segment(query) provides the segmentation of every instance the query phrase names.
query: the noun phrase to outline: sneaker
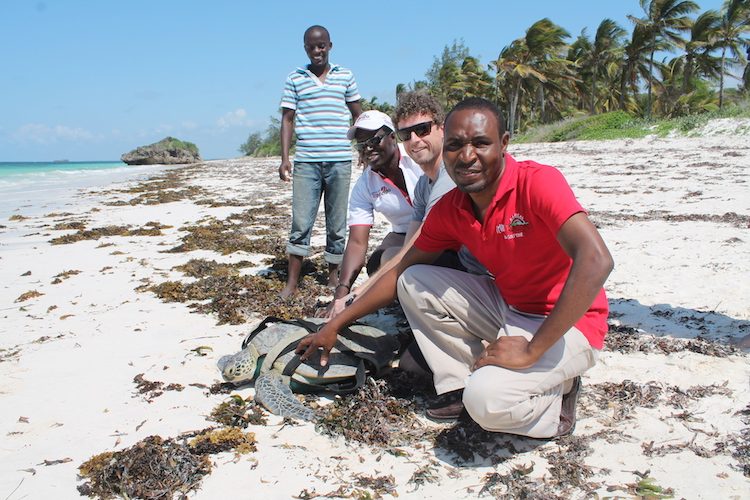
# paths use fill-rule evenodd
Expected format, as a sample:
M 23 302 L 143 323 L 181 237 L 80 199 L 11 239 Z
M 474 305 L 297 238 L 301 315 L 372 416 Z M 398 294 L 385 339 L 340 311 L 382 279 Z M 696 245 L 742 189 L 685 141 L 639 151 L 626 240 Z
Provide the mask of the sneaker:
M 576 408 L 581 388 L 581 376 L 574 377 L 573 385 L 570 391 L 562 397 L 560 420 L 557 433 L 555 437 L 561 437 L 569 435 L 574 431 L 576 423 Z
M 464 405 L 462 401 L 463 389 L 459 389 L 446 393 L 442 394 L 434 398 L 427 404 L 426 415 L 433 420 L 439 421 L 454 420 L 458 418 L 464 411 Z

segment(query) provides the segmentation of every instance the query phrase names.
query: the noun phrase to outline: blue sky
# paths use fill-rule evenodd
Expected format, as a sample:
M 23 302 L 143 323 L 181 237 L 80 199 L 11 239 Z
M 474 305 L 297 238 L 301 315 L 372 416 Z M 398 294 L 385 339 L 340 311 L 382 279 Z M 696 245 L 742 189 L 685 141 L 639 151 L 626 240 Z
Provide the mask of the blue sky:
M 630 32 L 627 14 L 642 16 L 638 0 L 595 0 L 457 1 L 356 2 L 333 0 L 311 2 L 283 1 L 101 0 L 1 0 L 0 5 L 0 161 L 117 160 L 122 153 L 170 135 L 196 143 L 205 159 L 235 157 L 250 132 L 266 129 L 270 115 L 276 115 L 284 78 L 294 67 L 308 63 L 302 47 L 302 34 L 309 25 L 322 24 L 329 29 L 334 46 L 330 60 L 354 70 L 362 96 L 393 102 L 396 83 L 422 79 L 433 60 L 453 39 L 460 39 L 484 64 L 497 57 L 501 49 L 541 18 L 548 17 L 575 36 L 586 26 L 591 36 L 601 20 L 609 16 Z M 720 8 L 722 0 L 697 0 L 702 9 Z

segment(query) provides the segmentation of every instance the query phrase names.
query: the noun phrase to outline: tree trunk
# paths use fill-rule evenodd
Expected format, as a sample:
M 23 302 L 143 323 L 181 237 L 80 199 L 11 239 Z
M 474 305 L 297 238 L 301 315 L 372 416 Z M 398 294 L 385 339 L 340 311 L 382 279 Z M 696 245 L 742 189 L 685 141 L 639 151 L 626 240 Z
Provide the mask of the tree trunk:
M 691 91 L 692 87 L 690 80 L 692 79 L 692 67 L 693 63 L 691 55 L 687 55 L 686 57 L 685 70 L 684 68 L 683 78 L 682 93 L 685 94 L 689 93 Z
M 648 90 L 647 109 L 647 119 L 650 121 L 652 113 L 652 91 L 653 69 L 653 65 L 654 51 L 652 50 L 650 55 L 649 68 Z
M 623 111 L 625 110 L 626 88 L 627 76 L 629 73 L 628 68 L 629 70 L 627 63 L 622 69 L 620 85 L 619 109 Z
M 719 104 L 719 108 L 721 111 L 723 104 L 723 100 L 724 80 L 725 58 L 726 47 L 722 47 L 721 65 L 720 76 L 720 83 Z
M 508 121 L 509 119 L 508 129 L 511 135 L 514 135 L 515 133 L 516 116 L 521 84 L 520 77 L 516 84 L 510 99 L 509 104 L 510 107 Z

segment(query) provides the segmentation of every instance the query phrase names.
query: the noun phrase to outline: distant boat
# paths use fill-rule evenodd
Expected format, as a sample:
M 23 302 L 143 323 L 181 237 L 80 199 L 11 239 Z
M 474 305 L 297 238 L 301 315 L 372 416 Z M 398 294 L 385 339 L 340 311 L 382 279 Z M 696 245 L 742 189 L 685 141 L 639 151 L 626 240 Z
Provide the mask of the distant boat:
M 53 163 L 69 163 L 69 160 L 67 159 L 56 159 L 58 160 L 53 160 L 52 164 Z

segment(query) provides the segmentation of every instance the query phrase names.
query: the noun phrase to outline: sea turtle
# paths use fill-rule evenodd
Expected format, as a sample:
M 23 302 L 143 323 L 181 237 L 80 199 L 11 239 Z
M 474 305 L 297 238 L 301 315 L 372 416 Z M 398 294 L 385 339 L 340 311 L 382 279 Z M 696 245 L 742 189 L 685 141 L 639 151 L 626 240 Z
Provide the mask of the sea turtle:
M 255 400 L 276 415 L 294 417 L 302 420 L 311 421 L 315 419 L 315 412 L 301 403 L 293 394 L 290 386 L 293 380 L 303 384 L 318 384 L 324 380 L 328 382 L 350 378 L 356 375 L 358 365 L 363 362 L 350 353 L 342 353 L 336 349 L 331 352 L 329 364 L 325 367 L 320 366 L 318 352 L 305 362 L 296 366 L 292 376 L 281 374 L 284 367 L 295 361 L 294 348 L 300 339 L 308 334 L 310 330 L 292 322 L 286 322 L 273 318 L 269 318 L 253 331 L 244 343 L 244 348 L 236 354 L 224 357 L 218 362 L 224 380 L 239 386 L 255 379 Z M 312 329 L 323 321 L 318 319 L 306 319 Z

